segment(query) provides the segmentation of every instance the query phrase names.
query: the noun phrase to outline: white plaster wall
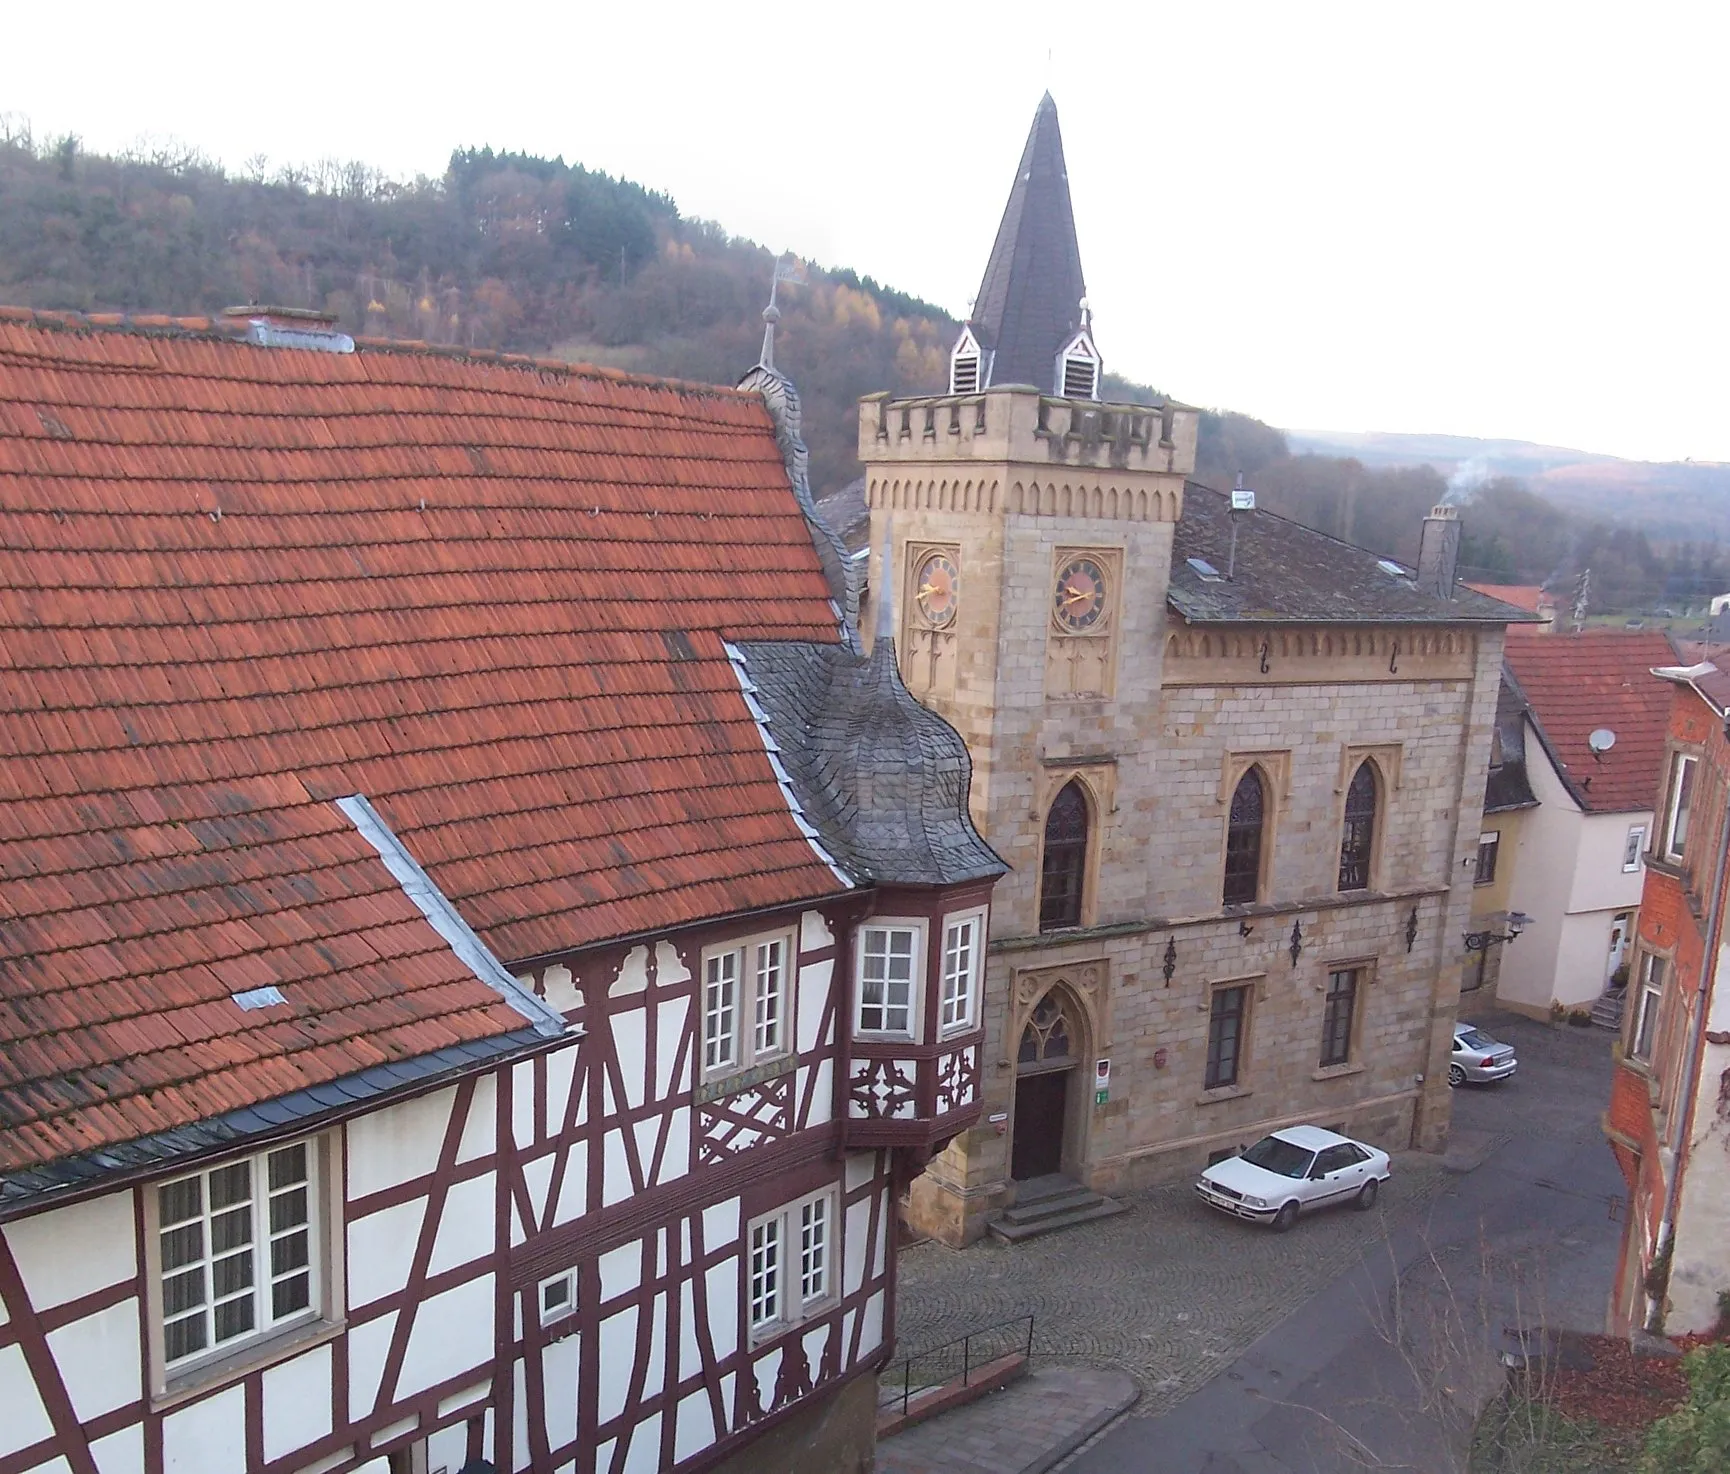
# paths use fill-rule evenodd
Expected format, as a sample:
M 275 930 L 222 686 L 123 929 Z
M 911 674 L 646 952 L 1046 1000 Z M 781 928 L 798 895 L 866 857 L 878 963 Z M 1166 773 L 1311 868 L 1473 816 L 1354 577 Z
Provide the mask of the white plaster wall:
M 357 1310 L 400 1290 L 406 1283 L 426 1206 L 426 1198 L 418 1198 L 351 1220 L 347 1226 L 348 1249 L 346 1271 L 349 1305 Z
M 136 1270 L 136 1235 L 132 1192 L 120 1191 L 8 1223 L 3 1232 L 35 1309 L 42 1311 L 134 1277 Z
M 1568 1007 L 1587 1007 L 1601 994 L 1608 962 L 1610 935 L 1616 911 L 1600 911 L 1566 916 L 1558 942 L 1551 996 Z
M 136 1400 L 141 1384 L 139 1319 L 137 1299 L 130 1299 L 97 1314 L 73 1322 L 47 1334 L 58 1370 L 81 1422 Z M 7 1405 L 0 1396 L 0 1407 Z
M 245 1386 L 236 1385 L 170 1413 L 163 1421 L 163 1454 L 165 1474 L 224 1474 L 235 1467 L 236 1458 L 246 1447 Z
M 1639 907 L 1644 879 L 1643 866 L 1627 874 L 1621 869 L 1629 828 L 1642 824 L 1651 833 L 1652 813 L 1647 812 L 1590 814 L 1583 816 L 1576 849 L 1574 875 L 1568 903 L 1569 911 L 1633 910 Z
M 324 1344 L 265 1371 L 263 1375 L 263 1437 L 265 1457 L 273 1461 L 328 1434 L 331 1430 L 332 1349 Z
M 416 1310 L 397 1388 L 399 1397 L 409 1395 L 491 1362 L 494 1341 L 493 1276 L 489 1272 L 424 1301 Z
M 1537 1010 L 1547 1009 L 1553 997 L 1565 920 L 1573 890 L 1582 814 L 1561 783 L 1530 724 L 1526 733 L 1528 777 L 1539 807 L 1529 811 L 1521 825 L 1516 870 L 1509 888 L 1509 908 L 1529 915 L 1533 921 L 1515 944 L 1502 944 L 1500 972 L 1496 987 L 1498 1000 Z
M 454 1086 L 354 1118 L 346 1127 L 349 1197 L 358 1198 L 434 1172 L 455 1096 Z
M 50 1437 L 53 1432 L 52 1425 L 38 1395 L 21 1347 L 14 1344 L 0 1349 L 0 1407 L 6 1411 L 0 1418 L 0 1457 Z

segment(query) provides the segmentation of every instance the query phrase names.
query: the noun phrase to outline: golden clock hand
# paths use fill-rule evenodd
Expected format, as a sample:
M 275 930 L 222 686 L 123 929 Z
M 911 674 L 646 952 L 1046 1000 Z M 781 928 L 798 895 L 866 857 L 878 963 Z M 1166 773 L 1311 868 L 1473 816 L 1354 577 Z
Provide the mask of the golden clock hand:
M 1086 601 L 1092 597 L 1091 591 L 1078 591 L 1071 585 L 1063 591 L 1069 596 L 1063 600 L 1063 606 L 1067 607 L 1073 604 Z

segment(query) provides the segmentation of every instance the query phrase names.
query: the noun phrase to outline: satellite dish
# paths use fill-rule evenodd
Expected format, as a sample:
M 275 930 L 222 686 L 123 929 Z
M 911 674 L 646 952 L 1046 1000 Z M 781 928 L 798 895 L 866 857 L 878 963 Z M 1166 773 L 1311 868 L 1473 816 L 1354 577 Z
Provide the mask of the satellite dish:
M 1588 739 L 1588 745 L 1594 757 L 1599 758 L 1613 747 L 1617 739 L 1614 731 L 1606 728 L 1599 728 L 1590 733 Z

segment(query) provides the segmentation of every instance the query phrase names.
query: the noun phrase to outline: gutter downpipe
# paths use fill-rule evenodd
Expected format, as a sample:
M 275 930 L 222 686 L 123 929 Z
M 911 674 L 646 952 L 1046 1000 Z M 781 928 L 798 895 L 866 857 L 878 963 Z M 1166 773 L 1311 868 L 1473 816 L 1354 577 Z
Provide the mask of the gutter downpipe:
M 1655 1248 L 1655 1258 L 1673 1254 L 1673 1240 L 1687 1145 L 1691 1133 L 1702 1058 L 1702 1041 L 1708 1000 L 1716 984 L 1723 919 L 1725 878 L 1730 859 L 1730 807 L 1721 821 L 1721 834 L 1708 917 L 1706 950 L 1689 1029 L 1683 1097 L 1670 1143 L 1671 1167 Z M 1647 1293 L 1645 1329 L 1651 1335 L 1661 1334 L 1665 1298 Z

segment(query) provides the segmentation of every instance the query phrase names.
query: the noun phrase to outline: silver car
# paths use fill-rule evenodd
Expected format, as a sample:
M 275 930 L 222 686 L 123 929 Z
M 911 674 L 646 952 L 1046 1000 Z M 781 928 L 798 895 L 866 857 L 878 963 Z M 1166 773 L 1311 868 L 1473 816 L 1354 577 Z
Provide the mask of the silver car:
M 1517 1062 L 1514 1048 L 1493 1038 L 1469 1023 L 1460 1022 L 1455 1024 L 1452 1056 L 1449 1065 L 1449 1084 L 1454 1087 L 1467 1083 L 1484 1083 L 1504 1080 L 1516 1072 Z
M 1270 1224 L 1278 1233 L 1289 1229 L 1303 1210 L 1349 1202 L 1362 1210 L 1374 1207 L 1381 1183 L 1390 1177 L 1388 1153 L 1319 1127 L 1302 1125 L 1283 1128 L 1261 1139 L 1238 1156 L 1226 1158 L 1207 1167 L 1195 1185 L 1199 1196 L 1207 1205 L 1237 1217 Z

